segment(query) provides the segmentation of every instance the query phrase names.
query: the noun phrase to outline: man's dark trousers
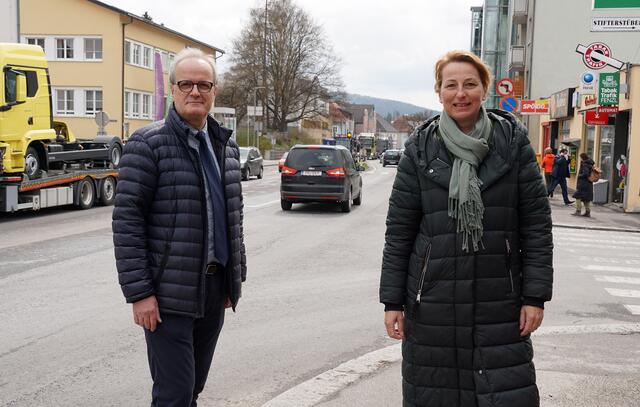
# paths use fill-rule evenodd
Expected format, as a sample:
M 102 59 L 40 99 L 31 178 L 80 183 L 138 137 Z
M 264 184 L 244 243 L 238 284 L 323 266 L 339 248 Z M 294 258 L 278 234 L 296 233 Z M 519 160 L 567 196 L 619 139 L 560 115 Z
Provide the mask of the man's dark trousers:
M 215 275 L 206 275 L 205 314 L 203 318 L 194 318 L 165 314 L 161 314 L 162 323 L 159 323 L 155 332 L 145 331 L 150 369 L 153 382 L 151 407 L 195 407 L 198 395 L 203 389 L 206 381 L 216 345 L 224 320 L 224 272 L 220 269 Z
M 549 189 L 547 190 L 548 195 L 552 195 L 556 187 L 559 185 L 561 186 L 562 194 L 565 205 L 566 204 L 571 202 L 568 195 L 568 190 L 566 178 L 564 176 L 560 177 L 553 178 L 552 182 Z

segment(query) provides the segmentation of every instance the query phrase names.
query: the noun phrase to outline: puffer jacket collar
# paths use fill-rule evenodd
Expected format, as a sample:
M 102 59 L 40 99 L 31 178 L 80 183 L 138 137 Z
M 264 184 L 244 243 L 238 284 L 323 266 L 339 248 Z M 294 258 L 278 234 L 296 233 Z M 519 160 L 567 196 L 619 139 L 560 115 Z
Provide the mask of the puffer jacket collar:
M 511 114 L 498 110 L 488 110 L 489 117 L 494 127 L 491 138 L 489 152 L 479 167 L 478 176 L 482 182 L 481 190 L 487 189 L 509 171 L 517 154 L 517 150 L 513 144 L 515 130 L 518 126 L 517 121 Z M 452 160 L 442 140 L 437 134 L 439 122 L 439 116 L 435 116 L 421 124 L 414 131 L 415 139 L 418 143 L 418 152 L 419 166 L 424 169 L 426 176 L 445 189 L 449 189 L 452 167 Z
M 174 133 L 177 135 L 186 143 L 190 129 L 187 123 L 180 117 L 173 104 L 167 117 L 167 122 Z M 207 126 L 209 135 L 217 142 L 223 145 L 229 140 L 233 132 L 233 131 L 220 126 L 216 120 L 209 115 L 207 118 Z

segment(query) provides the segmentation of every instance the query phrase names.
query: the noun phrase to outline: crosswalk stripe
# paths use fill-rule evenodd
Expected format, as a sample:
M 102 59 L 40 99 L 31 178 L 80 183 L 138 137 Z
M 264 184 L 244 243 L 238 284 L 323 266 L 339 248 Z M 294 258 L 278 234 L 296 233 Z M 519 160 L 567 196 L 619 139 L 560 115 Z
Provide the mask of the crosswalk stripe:
M 621 297 L 636 298 L 640 298 L 640 290 L 621 289 L 609 288 L 605 288 L 605 289 L 610 295 L 615 296 Z
M 630 284 L 635 284 L 640 285 L 640 278 L 629 277 L 613 276 L 595 276 L 596 281 L 603 282 L 615 283 Z
M 617 272 L 640 273 L 640 268 L 636 267 L 611 266 L 601 265 L 588 265 L 586 266 L 582 266 L 583 269 L 591 271 L 612 272 Z
M 624 305 L 625 308 L 630 311 L 631 314 L 636 315 L 640 315 L 640 305 Z
M 580 238 L 576 237 L 563 237 L 561 241 L 564 242 L 568 241 L 575 242 L 582 242 L 601 243 L 614 244 L 618 244 L 623 247 L 631 245 L 635 245 L 640 246 L 640 241 L 621 240 L 601 239 Z

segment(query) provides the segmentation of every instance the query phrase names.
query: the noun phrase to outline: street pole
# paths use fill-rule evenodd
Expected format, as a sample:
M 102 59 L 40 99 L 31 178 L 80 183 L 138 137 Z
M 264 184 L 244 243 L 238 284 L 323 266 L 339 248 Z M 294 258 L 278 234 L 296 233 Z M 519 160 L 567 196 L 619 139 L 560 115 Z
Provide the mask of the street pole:
M 258 87 L 256 87 L 253 89 L 254 93 L 254 131 L 256 134 L 256 147 L 259 147 L 257 138 L 258 138 L 256 127 L 256 122 L 257 122 L 256 118 L 257 112 L 257 91 Z

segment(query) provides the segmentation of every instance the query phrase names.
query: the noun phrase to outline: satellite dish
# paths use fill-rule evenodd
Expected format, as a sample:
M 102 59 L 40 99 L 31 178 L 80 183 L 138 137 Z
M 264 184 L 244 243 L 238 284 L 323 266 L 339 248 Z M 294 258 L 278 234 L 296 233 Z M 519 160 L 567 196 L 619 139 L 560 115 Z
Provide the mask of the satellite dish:
M 104 128 L 109 122 L 109 117 L 107 113 L 103 111 L 100 111 L 95 114 L 95 118 L 94 119 L 96 123 L 99 127 Z

